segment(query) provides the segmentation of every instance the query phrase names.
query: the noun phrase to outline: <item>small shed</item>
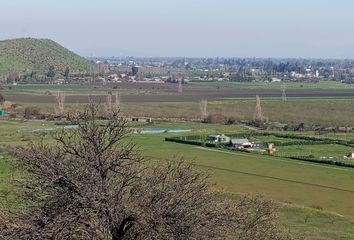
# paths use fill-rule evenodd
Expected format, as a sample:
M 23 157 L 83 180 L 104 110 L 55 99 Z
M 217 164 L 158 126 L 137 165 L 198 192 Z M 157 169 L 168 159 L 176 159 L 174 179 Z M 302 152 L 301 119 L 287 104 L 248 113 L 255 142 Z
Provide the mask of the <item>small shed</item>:
M 128 118 L 127 121 L 132 122 L 139 122 L 148 123 L 152 123 L 152 118 L 144 118 L 134 117 L 132 118 Z
M 0 117 L 4 117 L 6 115 L 6 111 L 2 109 L 0 109 Z

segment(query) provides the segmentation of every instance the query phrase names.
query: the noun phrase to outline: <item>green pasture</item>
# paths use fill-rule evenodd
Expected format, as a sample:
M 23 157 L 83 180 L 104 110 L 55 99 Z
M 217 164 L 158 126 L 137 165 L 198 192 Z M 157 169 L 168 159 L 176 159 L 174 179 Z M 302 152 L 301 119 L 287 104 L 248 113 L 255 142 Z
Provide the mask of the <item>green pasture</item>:
M 291 157 L 296 156 L 294 157 L 301 156 L 312 156 L 316 159 L 326 159 L 342 161 L 349 161 L 344 158 L 348 153 L 354 151 L 354 148 L 346 146 L 335 144 L 319 144 L 317 145 L 305 145 L 283 146 L 278 146 L 277 149 L 278 150 L 277 154 L 278 156 Z
M 183 134 L 135 134 L 130 137 L 138 145 L 141 152 L 145 157 L 161 161 L 175 157 L 182 157 L 192 160 L 197 167 L 210 173 L 214 189 L 228 196 L 251 193 L 264 195 L 279 202 L 281 223 L 288 228 L 297 233 L 304 233 L 308 239 L 331 239 L 336 240 L 343 239 L 354 239 L 354 203 L 354 169 L 315 164 L 282 158 L 223 150 L 202 148 L 189 145 L 173 143 L 164 141 L 165 137 L 170 136 L 187 135 Z M 11 121 L 0 121 L 0 142 L 1 146 L 25 144 L 44 138 L 45 143 L 49 141 L 51 136 L 32 132 L 36 129 L 41 128 L 55 127 L 54 123 L 41 121 L 15 122 Z M 10 181 L 18 175 L 5 152 L 0 152 L 0 208 L 15 209 L 22 206 L 20 201 L 16 200 L 13 191 L 17 191 Z M 249 131 L 248 127 L 241 125 L 228 125 L 189 123 L 166 123 L 149 124 L 145 127 L 154 127 L 172 129 L 192 129 L 191 135 L 219 133 L 240 133 Z

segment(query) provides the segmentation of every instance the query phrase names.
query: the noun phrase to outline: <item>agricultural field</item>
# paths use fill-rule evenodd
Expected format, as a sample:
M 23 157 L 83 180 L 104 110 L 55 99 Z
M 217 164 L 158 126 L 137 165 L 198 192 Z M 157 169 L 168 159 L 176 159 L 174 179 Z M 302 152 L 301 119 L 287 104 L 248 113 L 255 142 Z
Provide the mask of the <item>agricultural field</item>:
M 200 101 L 205 98 L 208 102 L 207 108 L 208 114 L 220 114 L 227 118 L 232 118 L 237 121 L 251 121 L 254 117 L 256 94 L 260 95 L 263 114 L 266 121 L 277 122 L 294 125 L 302 123 L 309 129 L 317 126 L 326 127 L 344 127 L 351 126 L 354 115 L 354 98 L 354 91 L 350 88 L 344 88 L 351 85 L 333 82 L 320 82 L 319 85 L 332 84 L 338 87 L 327 90 L 323 89 L 310 89 L 311 83 L 303 83 L 305 89 L 294 88 L 289 90 L 287 102 L 281 100 L 281 89 L 268 89 L 264 86 L 259 88 L 246 88 L 250 84 L 245 83 L 244 89 L 235 89 L 231 87 L 218 88 L 208 83 L 200 84 L 185 84 L 183 93 L 177 93 L 177 84 L 120 83 L 121 84 L 103 86 L 77 85 L 7 85 L 0 93 L 4 95 L 6 100 L 19 105 L 18 107 L 35 106 L 40 107 L 44 113 L 54 113 L 56 105 L 56 95 L 59 90 L 65 92 L 65 106 L 67 110 L 78 108 L 92 100 L 103 103 L 107 102 L 107 95 L 112 92 L 118 92 L 121 107 L 124 114 L 128 116 L 162 118 L 181 118 L 189 120 L 201 119 Z M 219 83 L 225 85 L 234 83 Z M 115 95 L 111 97 L 115 102 Z
M 281 137 L 280 134 L 290 134 L 342 141 L 354 141 L 354 133 L 343 133 L 312 131 L 295 132 L 268 130 L 269 135 L 259 135 L 249 136 L 249 140 L 280 143 L 275 157 L 254 153 L 248 153 L 169 142 L 165 141 L 165 137 L 192 136 L 204 137 L 209 134 L 244 135 L 254 132 L 264 132 L 254 127 L 243 125 L 242 121 L 253 121 L 256 102 L 255 95 L 260 94 L 262 110 L 268 124 L 281 124 L 296 125 L 304 122 L 305 128 L 322 127 L 353 127 L 352 122 L 354 118 L 354 92 L 351 85 L 331 82 L 321 82 L 317 84 L 297 83 L 288 86 L 288 101 L 281 101 L 281 84 L 249 83 L 193 83 L 185 85 L 183 93 L 177 93 L 177 84 L 123 84 L 101 86 L 79 85 L 6 85 L 0 93 L 21 112 L 27 107 L 38 106 L 43 113 L 54 113 L 56 105 L 56 94 L 59 90 L 65 93 L 65 110 L 69 111 L 82 108 L 91 99 L 105 105 L 108 93 L 118 91 L 122 113 L 126 116 L 157 118 L 156 122 L 148 125 L 134 124 L 133 127 L 192 130 L 182 133 L 133 134 L 132 139 L 146 158 L 160 161 L 177 156 L 193 160 L 196 167 L 210 173 L 215 191 L 229 198 L 236 198 L 244 194 L 262 194 L 278 203 L 280 211 L 280 219 L 284 226 L 299 234 L 303 232 L 308 240 L 329 239 L 334 240 L 354 239 L 354 168 L 308 162 L 289 158 L 296 156 L 311 156 L 315 159 L 333 160 L 349 163 L 343 156 L 354 149 L 350 146 L 331 144 L 304 145 L 302 139 Z M 10 120 L 0 120 L 0 208 L 15 210 L 24 207 L 25 203 L 15 197 L 18 190 L 11 182 L 22 175 L 20 169 L 13 165 L 13 161 L 5 150 L 14 146 L 23 145 L 43 139 L 50 143 L 50 133 L 44 130 L 61 127 L 57 122 L 40 120 L 25 120 L 21 118 Z M 201 113 L 200 99 L 207 99 L 207 114 L 220 114 L 226 118 L 234 118 L 235 124 L 208 124 L 200 123 Z
M 354 89 L 354 85 L 333 81 L 320 81 L 317 83 L 313 83 L 291 82 L 287 82 L 284 84 L 281 82 L 252 82 L 248 83 L 240 82 L 226 82 L 220 81 L 222 82 L 191 82 L 195 85 L 200 85 L 212 87 L 221 89 L 223 88 L 246 89 L 281 89 L 285 85 L 286 89 L 326 89 L 324 90 L 333 89 Z
M 249 127 L 242 125 L 230 125 L 187 123 L 170 123 L 164 122 L 141 126 L 145 128 L 180 129 L 191 130 L 191 133 L 169 134 L 133 134 L 131 138 L 139 147 L 143 155 L 148 159 L 154 159 L 160 161 L 177 156 L 192 160 L 197 167 L 210 173 L 214 189 L 227 197 L 236 198 L 242 194 L 261 194 L 278 202 L 280 210 L 280 218 L 284 226 L 296 232 L 305 234 L 308 239 L 354 239 L 354 208 L 352 204 L 354 200 L 354 169 L 323 165 L 310 163 L 278 157 L 274 157 L 193 146 L 184 144 L 179 144 L 165 141 L 165 137 L 192 135 L 203 135 L 219 133 L 231 133 L 238 134 L 250 132 Z M 27 145 L 30 141 L 37 141 L 42 138 L 48 143 L 50 140 L 50 132 L 47 133 L 35 130 L 59 127 L 54 122 L 36 121 L 17 122 L 13 121 L 0 121 L 0 142 L 3 150 L 5 146 Z M 11 184 L 11 179 L 15 179 L 22 174 L 13 165 L 7 153 L 2 150 L 0 160 L 0 168 L 1 190 L 0 207 L 7 209 L 17 209 L 23 207 L 23 203 L 16 199 L 15 191 L 20 191 Z
M 339 161 L 346 161 L 345 155 L 354 149 L 352 148 L 354 147 L 349 147 L 336 144 L 321 144 L 316 146 L 310 145 L 303 145 L 285 146 L 281 146 L 277 147 L 280 156 L 285 157 L 308 156 L 312 156 L 313 158 L 320 159 L 331 159 Z M 347 162 L 352 162 L 350 161 L 347 160 Z

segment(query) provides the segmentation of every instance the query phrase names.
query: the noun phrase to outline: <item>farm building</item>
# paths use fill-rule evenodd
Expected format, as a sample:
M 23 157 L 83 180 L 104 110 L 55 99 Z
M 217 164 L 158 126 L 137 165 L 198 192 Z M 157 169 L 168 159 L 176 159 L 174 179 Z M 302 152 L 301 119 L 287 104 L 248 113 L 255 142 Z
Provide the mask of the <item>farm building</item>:
M 248 139 L 244 138 L 245 139 L 231 139 L 230 142 L 230 146 L 234 149 L 243 149 L 252 148 L 253 146 L 253 145 Z
M 252 142 L 252 147 L 256 149 L 264 148 L 265 146 L 266 145 L 262 142 L 257 142 L 259 141 L 255 142 Z
M 59 85 L 63 85 L 65 82 L 65 80 L 63 79 L 56 79 L 58 80 L 54 80 L 53 83 Z
M 2 109 L 0 109 L 0 117 L 4 117 L 6 115 L 6 111 Z
M 208 141 L 219 143 L 226 143 L 230 142 L 230 137 L 228 137 L 223 134 L 221 135 L 209 135 L 208 137 Z
M 127 118 L 126 120 L 130 122 L 137 122 L 150 123 L 152 122 L 152 118 Z
M 352 160 L 354 160 L 354 152 L 351 152 L 347 154 L 346 158 Z

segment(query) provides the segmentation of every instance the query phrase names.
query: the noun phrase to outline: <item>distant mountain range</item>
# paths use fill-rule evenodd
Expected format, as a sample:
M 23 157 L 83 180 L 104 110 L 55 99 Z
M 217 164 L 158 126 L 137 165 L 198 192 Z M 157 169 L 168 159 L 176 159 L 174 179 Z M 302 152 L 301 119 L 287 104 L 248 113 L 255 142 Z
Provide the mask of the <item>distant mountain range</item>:
M 47 39 L 22 38 L 20 39 L 15 39 L 0 41 L 0 76 L 3 76 L 9 73 L 32 74 L 30 73 L 42 74 L 46 74 L 50 66 L 54 66 L 54 70 L 57 75 L 62 75 L 67 67 L 70 69 L 70 72 L 77 72 L 88 71 L 90 67 L 90 61 L 76 54 L 55 42 L 51 40 Z

